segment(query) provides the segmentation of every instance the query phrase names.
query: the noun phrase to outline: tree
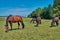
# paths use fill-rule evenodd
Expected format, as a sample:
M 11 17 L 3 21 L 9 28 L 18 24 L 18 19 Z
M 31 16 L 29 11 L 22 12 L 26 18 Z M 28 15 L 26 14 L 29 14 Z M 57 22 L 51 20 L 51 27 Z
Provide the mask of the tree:
M 54 7 L 53 9 L 55 14 L 59 14 L 58 15 L 60 19 L 60 0 L 54 0 L 53 8 Z
M 53 3 L 54 7 L 55 7 L 59 5 L 60 5 L 60 0 L 54 0 L 54 5 Z
M 39 16 L 40 16 L 41 10 L 41 8 L 38 8 L 30 14 L 29 13 L 28 17 Z
M 44 10 L 43 8 L 41 13 L 42 14 L 40 14 L 42 18 L 47 19 L 51 19 L 53 16 L 53 7 L 50 5 L 47 6 L 49 7 L 44 7 Z

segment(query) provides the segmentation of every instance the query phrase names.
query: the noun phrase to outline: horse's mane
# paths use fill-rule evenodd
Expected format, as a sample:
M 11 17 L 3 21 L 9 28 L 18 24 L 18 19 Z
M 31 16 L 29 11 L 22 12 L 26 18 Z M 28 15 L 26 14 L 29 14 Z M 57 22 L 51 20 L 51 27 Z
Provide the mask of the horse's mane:
M 9 15 L 7 18 L 7 19 L 12 16 L 13 15 Z
M 8 25 L 8 21 L 9 17 L 13 16 L 11 15 L 9 15 L 6 20 L 6 25 Z

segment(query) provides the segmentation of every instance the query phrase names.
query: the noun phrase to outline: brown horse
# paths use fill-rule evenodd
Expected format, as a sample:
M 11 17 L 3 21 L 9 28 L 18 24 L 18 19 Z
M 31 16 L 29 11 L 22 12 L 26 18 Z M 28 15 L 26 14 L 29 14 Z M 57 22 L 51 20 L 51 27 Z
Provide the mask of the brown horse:
M 36 17 L 38 18 L 32 18 L 30 22 L 30 23 L 33 22 L 33 24 L 36 20 L 37 21 L 41 24 L 41 17 Z
M 41 17 L 35 17 L 37 18 L 32 18 L 32 21 L 31 19 L 30 24 L 33 20 L 33 24 L 35 20 L 36 21 L 36 25 L 35 25 L 37 28 L 38 24 L 41 24 Z
M 59 18 L 57 16 L 53 18 L 51 24 L 50 28 L 51 27 L 54 26 L 55 22 L 57 26 L 59 25 L 58 21 L 59 23 Z
M 6 32 L 8 32 L 8 22 L 10 25 L 12 31 L 12 23 L 18 23 L 18 28 L 19 30 L 20 23 L 18 22 L 21 22 L 22 26 L 23 29 L 24 27 L 24 25 L 23 20 L 21 16 L 15 16 L 9 15 L 6 20 L 6 26 L 5 24 Z

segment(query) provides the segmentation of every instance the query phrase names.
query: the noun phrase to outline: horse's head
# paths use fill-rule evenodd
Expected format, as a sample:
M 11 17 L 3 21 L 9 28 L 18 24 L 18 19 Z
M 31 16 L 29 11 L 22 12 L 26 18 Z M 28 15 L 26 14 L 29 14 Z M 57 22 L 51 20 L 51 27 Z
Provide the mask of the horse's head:
M 4 32 L 8 32 L 8 25 L 5 25 L 5 26 L 6 31 Z

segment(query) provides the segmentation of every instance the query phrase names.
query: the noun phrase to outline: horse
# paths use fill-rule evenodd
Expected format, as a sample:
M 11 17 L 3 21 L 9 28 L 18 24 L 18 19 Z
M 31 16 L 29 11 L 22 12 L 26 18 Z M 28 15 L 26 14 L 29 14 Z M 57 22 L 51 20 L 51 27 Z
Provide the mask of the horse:
M 50 28 L 51 27 L 54 26 L 55 22 L 57 27 L 59 25 L 58 21 L 59 23 L 59 18 L 57 16 L 53 18 L 51 24 Z
M 32 18 L 30 22 L 31 23 L 32 21 L 34 24 L 37 19 L 38 23 L 42 24 L 41 23 L 41 17 L 36 17 L 38 18 Z
M 36 25 L 34 26 L 38 26 L 38 24 L 41 24 L 41 17 L 36 17 L 38 18 L 32 18 L 32 21 L 31 19 L 30 24 L 33 20 L 33 24 L 35 20 L 36 21 Z
M 10 25 L 12 31 L 12 23 L 18 23 L 18 30 L 21 22 L 22 28 L 23 29 L 24 29 L 24 25 L 23 20 L 21 16 L 15 16 L 9 15 L 6 20 L 5 29 L 7 30 L 4 32 L 8 32 L 8 22 Z

